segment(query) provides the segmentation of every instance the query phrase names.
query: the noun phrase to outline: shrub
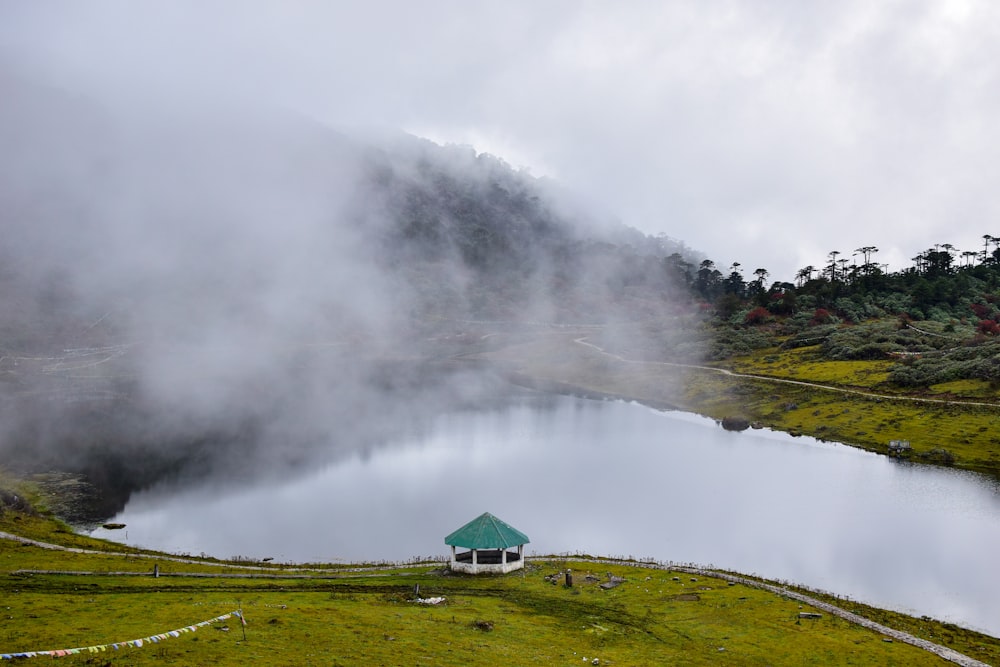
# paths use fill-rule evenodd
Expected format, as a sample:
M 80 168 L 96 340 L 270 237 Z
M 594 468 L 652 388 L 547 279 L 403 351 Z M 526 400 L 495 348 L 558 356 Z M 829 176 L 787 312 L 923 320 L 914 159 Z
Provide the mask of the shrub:
M 993 309 L 989 306 L 979 303 L 971 303 L 970 307 L 978 318 L 981 320 L 991 319 L 993 314 Z
M 834 320 L 833 316 L 824 308 L 817 308 L 814 313 L 812 318 L 810 321 L 810 325 L 814 326 L 832 323 Z
M 772 341 L 770 336 L 755 329 L 740 329 L 724 328 L 716 331 L 709 341 L 708 359 L 714 360 L 727 358 L 736 355 L 748 354 L 757 349 L 765 348 L 771 345 Z
M 847 320 L 855 323 L 863 321 L 867 315 L 867 310 L 863 303 L 859 303 L 852 298 L 837 298 L 834 305 L 838 315 Z
M 852 349 L 842 358 L 850 360 L 873 360 L 884 359 L 888 354 L 889 350 L 885 344 L 873 343 L 868 343 L 856 348 Z
M 942 448 L 934 448 L 922 455 L 926 459 L 933 462 L 946 465 L 953 465 L 955 462 L 955 457 L 949 450 Z
M 988 320 L 984 319 L 979 322 L 977 329 L 980 333 L 987 335 L 996 335 L 1000 334 L 1000 324 L 993 320 Z
M 771 313 L 765 307 L 756 307 L 747 313 L 744 319 L 744 323 L 750 325 L 757 325 L 767 323 L 771 318 Z
M 792 349 L 800 347 L 815 345 L 823 341 L 837 330 L 835 325 L 825 325 L 803 330 L 800 327 L 798 333 L 789 337 L 781 346 L 782 349 Z M 800 314 L 791 319 L 798 325 L 805 321 L 800 318 L 806 317 L 810 317 L 806 314 Z

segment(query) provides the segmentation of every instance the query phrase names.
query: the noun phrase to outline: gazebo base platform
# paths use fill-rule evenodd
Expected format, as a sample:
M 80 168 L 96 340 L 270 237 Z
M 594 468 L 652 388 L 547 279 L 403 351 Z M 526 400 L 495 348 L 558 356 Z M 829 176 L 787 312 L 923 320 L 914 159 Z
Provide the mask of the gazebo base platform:
M 517 552 L 506 551 L 506 563 L 503 562 L 503 550 L 478 550 L 476 554 L 476 564 L 472 562 L 472 551 L 457 554 L 450 564 L 451 569 L 455 571 L 473 574 L 486 573 L 505 573 L 523 568 L 525 562 Z

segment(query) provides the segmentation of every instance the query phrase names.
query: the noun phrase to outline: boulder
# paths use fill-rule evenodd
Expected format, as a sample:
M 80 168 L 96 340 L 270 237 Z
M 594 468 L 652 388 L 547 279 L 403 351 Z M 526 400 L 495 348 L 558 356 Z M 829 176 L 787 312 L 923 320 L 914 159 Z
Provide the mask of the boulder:
M 721 425 L 725 430 L 732 431 L 744 431 L 750 427 L 750 422 L 748 419 L 741 417 L 734 417 L 730 416 L 722 419 L 721 421 Z

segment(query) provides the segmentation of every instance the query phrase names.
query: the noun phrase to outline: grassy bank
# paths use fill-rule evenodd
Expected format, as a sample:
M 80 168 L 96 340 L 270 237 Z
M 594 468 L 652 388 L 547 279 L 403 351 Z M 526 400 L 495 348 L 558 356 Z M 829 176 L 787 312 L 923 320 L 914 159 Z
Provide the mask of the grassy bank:
M 964 396 L 945 391 L 904 394 L 887 389 L 880 381 L 884 362 L 808 360 L 808 350 L 790 351 L 765 350 L 735 359 L 729 365 L 732 370 L 741 373 L 825 384 L 831 387 L 861 392 L 852 393 L 745 378 L 734 378 L 708 373 L 691 376 L 686 387 L 687 402 L 698 411 L 719 418 L 729 415 L 741 415 L 775 429 L 844 443 L 886 454 L 890 440 L 907 440 L 913 449 L 906 457 L 913 461 L 954 466 L 1000 476 L 1000 408 L 969 404 L 983 399 L 982 388 L 963 383 L 965 389 L 980 395 Z M 910 398 L 927 399 L 931 401 L 915 401 Z M 786 357 L 800 357 L 791 362 Z
M 140 553 L 84 554 L 40 548 L 3 539 L 0 545 L 0 653 L 103 645 L 164 633 L 242 609 L 248 621 L 245 640 L 239 621 L 234 617 L 139 648 L 126 647 L 59 658 L 66 664 L 133 665 L 243 664 L 346 665 L 442 664 L 447 665 L 530 664 L 596 664 L 881 665 L 944 664 L 936 656 L 822 612 L 818 619 L 802 619 L 799 614 L 817 611 L 785 596 L 715 578 L 625 564 L 568 561 L 557 557 L 533 559 L 526 571 L 505 576 L 474 577 L 448 574 L 436 564 L 356 572 L 330 570 L 292 573 L 279 567 L 262 567 L 250 578 L 247 571 L 219 562 L 183 563 L 145 558 Z M 909 619 L 912 628 L 987 663 L 1000 660 L 1000 640 L 925 620 Z M 107 548 L 108 543 L 68 535 L 58 523 L 48 519 L 48 540 L 90 548 Z M 29 520 L 38 535 L 45 521 L 8 508 L 0 518 L 0 530 L 15 531 Z M 413 602 L 415 584 L 423 598 L 445 597 L 438 605 Z M 608 590 L 601 587 L 612 576 L 624 582 Z M 573 585 L 567 587 L 564 573 L 571 568 Z M 151 576 L 154 563 L 161 576 Z

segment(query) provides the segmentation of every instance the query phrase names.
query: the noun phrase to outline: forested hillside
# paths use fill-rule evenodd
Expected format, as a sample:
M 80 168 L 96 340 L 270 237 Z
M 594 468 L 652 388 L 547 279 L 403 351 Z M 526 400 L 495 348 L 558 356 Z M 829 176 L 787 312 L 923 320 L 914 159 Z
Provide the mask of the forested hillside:
M 985 234 L 983 249 L 960 252 L 947 243 L 917 254 L 913 265 L 897 272 L 887 272 L 875 260 L 877 248 L 870 246 L 857 249 L 853 265 L 831 251 L 829 264 L 819 271 L 810 266 L 798 271 L 796 283 L 778 281 L 765 288 L 768 273 L 763 268 L 755 271 L 756 280 L 745 280 L 737 265 L 725 278 L 708 259 L 695 271 L 692 265 L 675 258 L 676 277 L 715 312 L 717 332 L 724 332 L 714 342 L 709 357 L 722 358 L 773 344 L 776 335 L 786 348 L 821 344 L 822 355 L 829 360 L 894 360 L 888 380 L 901 389 L 917 389 L 957 380 L 977 380 L 1000 386 L 1000 239 Z

